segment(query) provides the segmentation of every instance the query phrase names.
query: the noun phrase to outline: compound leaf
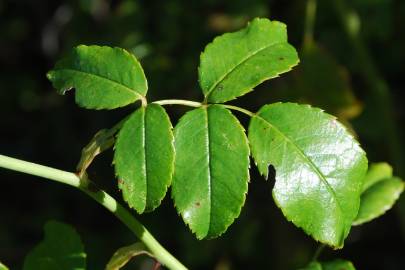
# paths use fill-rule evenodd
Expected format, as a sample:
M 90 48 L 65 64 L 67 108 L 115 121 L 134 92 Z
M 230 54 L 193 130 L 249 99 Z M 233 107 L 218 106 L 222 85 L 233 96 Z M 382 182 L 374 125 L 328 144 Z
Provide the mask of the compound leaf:
M 75 97 L 77 105 L 91 109 L 112 109 L 124 106 L 143 98 L 146 94 L 147 90 L 147 82 L 143 70 L 135 56 L 120 48 L 113 48 L 105 46 L 89 46 L 81 45 L 74 48 L 70 55 L 58 62 L 53 70 L 49 71 L 47 75 L 48 79 L 52 81 L 54 87 L 62 94 L 75 87 L 76 91 Z
M 170 186 L 174 167 L 174 152 L 172 126 L 169 118 L 162 106 L 155 104 L 151 104 L 146 107 L 141 107 L 132 114 L 124 124 L 118 134 L 115 149 L 114 161 L 116 174 L 119 180 L 119 186 L 123 193 L 123 197 L 130 207 L 132 207 L 140 213 L 152 211 L 159 206 L 166 193 L 168 187 Z
M 247 27 L 237 32 L 225 34 L 219 37 L 215 38 L 213 42 L 207 45 L 200 58 L 199 75 L 199 81 L 205 97 L 210 102 L 217 103 L 229 101 L 250 92 L 255 87 L 264 81 L 278 76 L 280 74 L 288 71 L 299 62 L 297 54 L 295 50 L 287 41 L 287 37 L 286 26 L 282 23 L 265 19 L 254 19 Z
M 336 248 L 342 248 L 344 240 L 349 233 L 352 223 L 358 212 L 362 184 L 367 167 L 367 160 L 364 152 L 353 138 L 335 118 L 318 109 L 305 105 L 300 105 L 292 103 L 277 103 L 269 105 L 265 105 L 251 120 L 249 128 L 249 139 L 253 156 L 261 174 L 267 178 L 269 164 L 273 165 L 276 171 L 276 180 L 273 192 L 273 198 L 287 218 L 315 239 Z
M 25 259 L 23 269 L 26 270 L 35 270 L 39 269 L 44 270 L 84 270 L 86 267 L 86 255 L 84 252 L 84 248 L 79 235 L 77 233 L 71 226 L 55 221 L 51 221 L 46 223 L 44 227 L 45 235 L 44 240 L 40 243 L 29 253 Z
M 196 235 L 198 239 L 216 237 L 225 232 L 227 228 L 239 215 L 244 202 L 248 186 L 249 174 L 249 149 L 247 139 L 243 128 L 231 112 L 220 105 L 211 105 L 196 109 L 183 116 L 175 128 L 175 149 L 176 153 L 175 168 L 172 187 L 172 195 L 177 209 L 185 222 Z
M 361 198 L 359 211 L 357 216 L 352 225 L 360 225 L 370 221 L 382 215 L 387 211 L 392 208 L 398 198 L 404 189 L 404 183 L 400 178 L 392 176 L 392 167 L 386 163 L 378 163 L 372 165 L 365 178 Z

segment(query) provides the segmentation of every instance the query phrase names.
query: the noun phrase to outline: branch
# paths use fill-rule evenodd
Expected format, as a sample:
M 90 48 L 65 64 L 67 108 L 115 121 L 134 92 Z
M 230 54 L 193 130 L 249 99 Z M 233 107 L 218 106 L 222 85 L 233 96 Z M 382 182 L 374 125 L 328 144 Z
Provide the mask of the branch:
M 172 270 L 187 270 L 187 268 L 183 265 L 165 249 L 139 221 L 125 208 L 106 192 L 100 189 L 91 181 L 85 177 L 79 178 L 76 174 L 37 164 L 1 155 L 0 156 L 0 167 L 44 178 L 66 184 L 80 189 L 111 212 L 129 228 L 145 245 L 161 264 Z

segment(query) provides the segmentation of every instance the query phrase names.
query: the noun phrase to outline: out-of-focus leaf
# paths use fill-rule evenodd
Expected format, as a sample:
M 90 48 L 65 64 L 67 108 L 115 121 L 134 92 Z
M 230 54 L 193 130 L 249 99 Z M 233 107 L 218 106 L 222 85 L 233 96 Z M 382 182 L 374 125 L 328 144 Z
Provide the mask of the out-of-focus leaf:
M 288 71 L 300 61 L 294 48 L 287 41 L 287 35 L 286 26 L 279 22 L 266 19 L 255 19 L 245 28 L 237 32 L 231 33 L 227 33 L 214 39 L 212 43 L 208 44 L 201 56 L 199 70 L 199 81 L 205 97 L 209 102 L 216 103 L 228 101 L 252 91 L 254 87 L 266 80 L 276 77 L 280 74 Z
M 273 165 L 276 171 L 276 181 L 273 191 L 273 197 L 276 203 L 281 209 L 286 218 L 317 240 L 336 248 L 341 248 L 350 230 L 352 223 L 358 212 L 362 184 L 367 168 L 367 157 L 356 141 L 334 117 L 323 112 L 322 110 L 305 105 L 300 105 L 292 103 L 276 103 L 262 107 L 252 119 L 249 128 L 249 140 L 253 156 L 261 174 L 267 177 L 269 165 Z
M 333 261 L 327 262 L 322 262 L 322 270 L 356 270 L 352 263 L 350 261 L 338 259 Z
M 216 237 L 224 233 L 227 229 L 239 215 L 244 202 L 248 187 L 249 171 L 249 149 L 247 139 L 243 128 L 231 112 L 220 105 L 209 105 L 189 112 L 181 118 L 175 129 L 175 149 L 176 153 L 174 174 L 172 188 L 172 195 L 176 208 L 190 228 L 196 235 L 198 239 Z
M 119 180 L 119 186 L 123 193 L 123 196 L 126 202 L 140 213 L 152 211 L 159 206 L 166 193 L 167 189 L 171 183 L 174 165 L 174 152 L 172 126 L 169 118 L 162 106 L 155 104 L 149 104 L 148 106 L 140 108 L 131 115 L 126 121 L 118 134 L 115 146 L 115 153 L 114 158 L 115 170 Z
M 323 270 L 322 267 L 321 263 L 317 262 L 311 262 L 310 264 L 303 268 L 298 269 L 300 270 Z
M 124 106 L 143 98 L 146 94 L 147 90 L 147 82 L 141 66 L 135 56 L 120 48 L 113 48 L 105 46 L 89 46 L 81 45 L 74 48 L 70 55 L 58 62 L 53 70 L 49 71 L 47 75 L 48 79 L 52 81 L 54 87 L 62 94 L 75 87 L 76 91 L 75 98 L 78 105 L 90 109 L 112 109 Z
M 86 255 L 84 252 L 84 248 L 79 235 L 77 233 L 71 226 L 55 221 L 51 221 L 46 223 L 44 228 L 45 234 L 44 240 L 35 247 L 27 256 L 24 261 L 23 270 L 37 270 L 39 269 L 44 270 L 84 270 L 86 267 Z
M 349 76 L 346 70 L 336 62 L 334 58 L 314 43 L 306 45 L 301 56 L 301 65 L 294 70 L 295 76 L 291 91 L 295 95 L 296 99 L 310 104 L 315 106 L 324 108 L 329 112 L 341 119 L 350 119 L 358 115 L 362 111 L 362 107 L 359 101 L 355 98 L 349 82 Z
M 355 270 L 353 264 L 349 261 L 339 259 L 334 261 L 326 262 L 312 262 L 307 266 L 303 268 L 299 269 L 300 270 Z
M 133 244 L 129 246 L 123 247 L 117 250 L 113 255 L 109 261 L 106 267 L 106 270 L 118 270 L 125 266 L 131 259 L 137 256 L 142 255 L 147 255 L 151 257 L 155 257 L 150 253 L 149 253 L 147 249 L 143 243 L 138 242 Z
M 92 139 L 82 150 L 81 157 L 79 162 L 76 168 L 76 170 L 80 177 L 82 177 L 89 166 L 97 155 L 113 146 L 114 144 L 114 133 L 107 129 L 103 129 L 96 133 Z
M 9 268 L 5 266 L 5 265 L 0 262 L 0 270 L 9 270 Z
M 359 211 L 357 216 L 352 225 L 360 225 L 370 221 L 382 215 L 387 211 L 392 208 L 395 203 L 404 189 L 404 183 L 400 178 L 392 176 L 392 167 L 386 163 L 376 163 L 371 166 L 364 180 L 363 189 Z

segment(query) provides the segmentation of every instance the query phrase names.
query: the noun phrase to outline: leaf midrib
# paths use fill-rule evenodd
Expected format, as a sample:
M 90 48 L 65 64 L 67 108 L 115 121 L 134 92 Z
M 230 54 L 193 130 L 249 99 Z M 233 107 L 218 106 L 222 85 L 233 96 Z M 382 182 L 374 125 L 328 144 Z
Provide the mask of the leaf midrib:
M 212 182 L 211 176 L 212 172 L 211 161 L 211 153 L 210 134 L 209 121 L 208 112 L 208 108 L 203 108 L 204 112 L 205 112 L 206 134 L 206 149 L 208 156 L 207 154 L 208 168 L 208 185 L 209 191 L 208 189 L 209 195 L 209 205 L 210 209 L 209 214 L 209 224 L 208 229 L 206 233 L 207 236 L 211 228 L 212 212 L 212 192 L 211 188 Z
M 241 65 L 262 51 L 276 45 L 285 43 L 287 42 L 275 42 L 277 43 L 272 43 L 261 48 L 255 51 L 253 51 L 253 53 L 244 58 L 238 63 L 233 67 L 230 69 L 214 83 L 208 91 L 206 95 L 205 95 L 207 100 L 208 99 L 213 90 L 217 87 L 219 83 L 226 79 L 229 75 Z
M 327 182 L 326 178 L 323 174 L 316 166 L 309 157 L 307 157 L 305 153 L 286 135 L 282 132 L 275 126 L 257 114 L 253 117 L 256 117 L 261 120 L 263 121 L 267 124 L 283 137 L 289 143 L 290 143 L 303 159 L 307 161 L 312 169 L 314 170 L 326 187 L 330 193 L 331 193 L 337 204 L 340 214 L 346 219 L 339 201 L 337 196 L 335 192 L 328 182 Z
M 144 97 L 135 90 L 117 81 L 106 77 L 98 74 L 86 72 L 85 71 L 68 68 L 64 68 L 62 69 L 55 69 L 55 71 L 61 71 L 65 70 L 67 71 L 74 72 L 87 75 L 88 76 L 93 76 L 103 80 L 105 80 L 112 83 L 117 85 L 121 87 L 129 92 L 139 98 L 143 98 Z
M 142 142 L 144 150 L 144 154 L 143 156 L 144 162 L 145 168 L 144 166 L 145 185 L 146 190 L 145 191 L 146 196 L 145 199 L 145 206 L 144 211 L 147 207 L 147 206 L 149 195 L 149 183 L 148 178 L 149 174 L 147 158 L 148 150 L 148 145 L 146 137 L 147 136 L 146 132 L 147 128 L 147 111 L 145 107 L 142 107 L 143 113 L 143 121 L 142 130 L 143 140 Z

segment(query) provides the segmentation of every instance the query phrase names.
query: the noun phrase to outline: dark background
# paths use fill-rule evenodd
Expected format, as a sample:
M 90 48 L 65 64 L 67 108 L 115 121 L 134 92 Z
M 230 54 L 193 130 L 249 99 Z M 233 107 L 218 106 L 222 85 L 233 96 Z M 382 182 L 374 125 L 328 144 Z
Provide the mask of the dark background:
M 278 101 L 295 101 L 312 104 L 338 116 L 340 120 L 355 131 L 371 162 L 387 161 L 394 165 L 395 174 L 404 176 L 403 147 L 405 112 L 402 95 L 405 76 L 405 1 L 390 0 L 319 1 L 314 34 L 317 49 L 302 48 L 306 1 L 266 1 L 262 0 L 204 1 L 179 0 L 163 1 L 119 1 L 93 0 L 68 1 L 0 0 L 0 153 L 70 171 L 74 170 L 82 148 L 99 129 L 111 127 L 137 106 L 111 111 L 94 111 L 82 109 L 75 105 L 73 92 L 61 97 L 53 90 L 45 75 L 57 60 L 77 44 L 97 44 L 123 47 L 135 54 L 141 61 L 149 83 L 148 101 L 169 98 L 203 100 L 197 81 L 197 70 L 200 52 L 216 35 L 241 28 L 252 18 L 260 16 L 282 21 L 288 25 L 289 40 L 300 53 L 301 65 L 293 71 L 263 84 L 254 91 L 232 103 L 256 110 L 263 104 Z M 240 216 L 223 236 L 214 240 L 198 241 L 186 227 L 176 212 L 168 195 L 160 208 L 139 218 L 166 248 L 192 269 L 295 269 L 303 266 L 309 261 L 317 246 L 313 240 L 286 220 L 274 204 L 270 193 L 275 178 L 265 182 L 253 167 L 247 200 Z M 88 269 L 102 269 L 116 248 L 136 242 L 131 232 L 106 210 L 75 189 L 31 176 L 0 170 L 0 260 L 13 269 L 21 269 L 24 256 L 43 237 L 42 227 L 47 220 L 54 219 L 73 225 L 81 235 L 88 255 Z M 405 269 L 405 203 L 403 199 L 396 207 L 381 218 L 362 226 L 353 228 L 343 250 L 335 251 L 326 248 L 320 259 L 343 258 L 351 260 L 358 269 Z M 96 159 L 88 171 L 91 178 L 121 201 L 111 165 L 111 150 Z M 342 23 L 348 14 L 360 24 L 360 35 L 350 36 Z M 181 107 L 168 107 L 173 123 L 188 109 Z M 359 20 L 349 14 L 342 3 L 357 12 Z M 248 119 L 242 115 L 238 115 L 245 125 Z M 136 263 L 125 269 L 138 269 Z

